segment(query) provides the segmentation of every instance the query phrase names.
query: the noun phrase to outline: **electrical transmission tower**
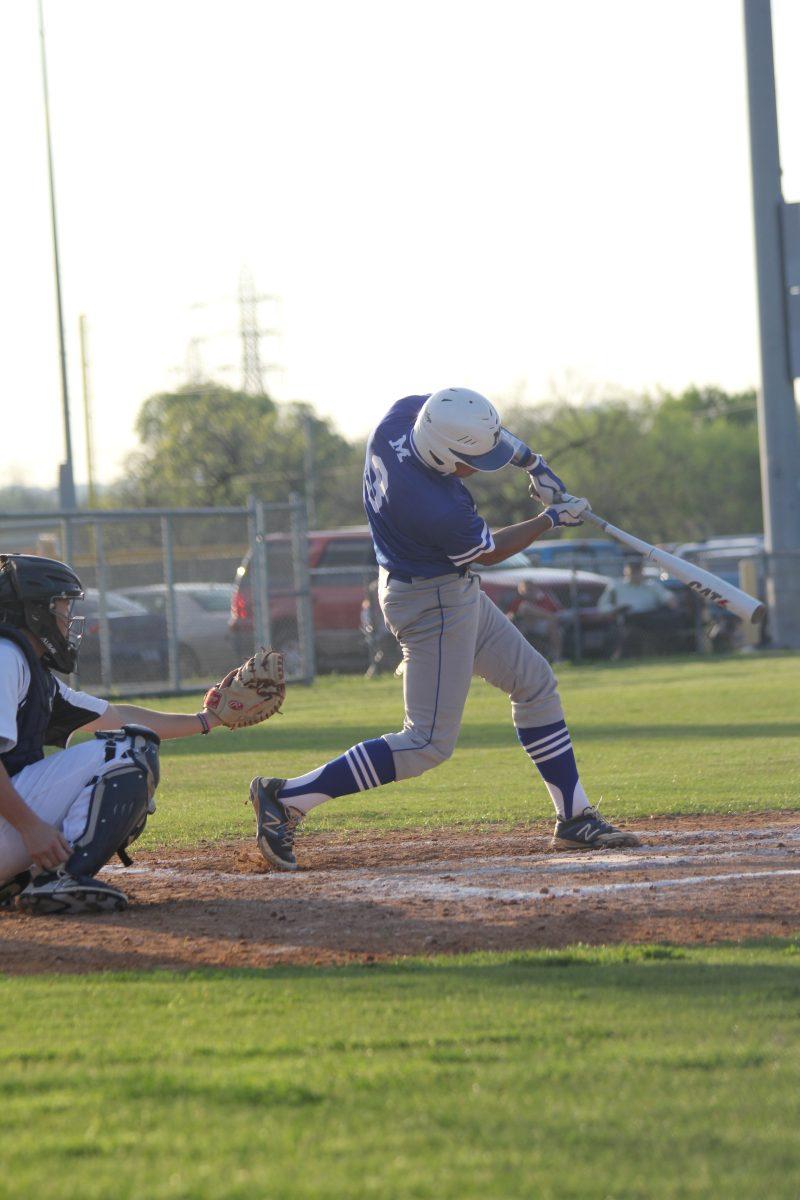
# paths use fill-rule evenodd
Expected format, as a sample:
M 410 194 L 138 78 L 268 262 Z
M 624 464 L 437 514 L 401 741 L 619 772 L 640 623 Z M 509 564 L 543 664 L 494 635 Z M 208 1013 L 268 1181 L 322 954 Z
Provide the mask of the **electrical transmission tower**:
M 190 338 L 184 366 L 177 369 L 186 385 L 197 386 L 209 382 L 220 374 L 235 371 L 235 367 L 229 363 L 222 365 L 212 347 L 209 353 L 210 364 L 205 363 L 201 348 L 202 344 L 223 341 L 229 351 L 232 336 L 237 336 L 241 347 L 241 391 L 248 395 L 265 395 L 264 377 L 267 372 L 283 370 L 278 364 L 261 361 L 261 341 L 266 335 L 277 334 L 276 330 L 263 328 L 259 321 L 259 307 L 263 302 L 272 301 L 279 305 L 279 297 L 258 293 L 250 269 L 243 267 L 240 274 L 238 294 L 235 298 L 239 311 L 238 329 L 217 327 L 217 318 L 212 315 L 210 324 L 206 322 L 206 332 L 201 335 L 195 334 Z M 227 312 L 234 297 L 229 295 L 218 300 L 195 302 L 190 307 L 193 312 L 212 309 L 218 312 L 221 304 Z
M 251 395 L 261 395 L 265 393 L 264 380 L 264 368 L 261 361 L 260 348 L 261 337 L 270 331 L 262 330 L 259 323 L 259 303 L 274 297 L 257 294 L 252 274 L 248 268 L 243 267 L 240 274 L 239 289 L 239 305 L 242 364 L 242 392 Z

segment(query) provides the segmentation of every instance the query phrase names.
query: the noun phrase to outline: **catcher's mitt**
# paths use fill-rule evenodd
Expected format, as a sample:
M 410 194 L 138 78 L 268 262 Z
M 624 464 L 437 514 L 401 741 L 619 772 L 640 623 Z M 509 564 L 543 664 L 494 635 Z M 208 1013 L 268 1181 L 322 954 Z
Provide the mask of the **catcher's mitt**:
M 257 724 L 267 719 L 279 711 L 285 698 L 284 659 L 282 652 L 261 646 L 256 654 L 239 667 L 232 671 L 206 693 L 203 704 L 207 710 L 214 713 L 223 724 L 232 729 L 237 729 Z

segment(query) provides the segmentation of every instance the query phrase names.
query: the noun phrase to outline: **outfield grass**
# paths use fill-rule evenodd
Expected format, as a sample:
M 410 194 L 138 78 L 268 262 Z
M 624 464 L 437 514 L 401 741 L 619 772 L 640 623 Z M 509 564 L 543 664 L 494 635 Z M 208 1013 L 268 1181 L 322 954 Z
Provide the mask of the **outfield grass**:
M 674 659 L 557 669 L 582 778 L 592 799 L 602 798 L 606 814 L 619 818 L 659 814 L 793 809 L 800 805 L 799 715 L 800 655 Z M 253 822 L 246 792 L 253 774 L 295 775 L 310 770 L 358 741 L 402 726 L 402 688 L 398 678 L 327 677 L 310 688 L 290 688 L 284 714 L 256 729 L 164 744 L 158 816 L 148 826 L 142 845 L 192 844 L 198 840 L 251 834 Z M 413 781 L 332 802 L 312 812 L 306 829 L 395 829 L 413 826 L 441 827 L 496 822 L 510 824 L 551 817 L 550 799 L 514 736 L 506 697 L 476 679 L 468 701 L 459 745 L 451 761 Z M 194 711 L 197 699 L 146 700 L 149 706 Z
M 0 979 L 0 1073 L 3 1083 L 1 1199 L 39 1194 L 69 1200 L 295 1197 L 466 1200 L 662 1200 L 682 1198 L 795 1200 L 800 1192 L 800 1145 L 796 1135 L 800 1089 L 800 942 L 733 949 L 617 948 L 467 957 L 369 967 L 137 975 Z

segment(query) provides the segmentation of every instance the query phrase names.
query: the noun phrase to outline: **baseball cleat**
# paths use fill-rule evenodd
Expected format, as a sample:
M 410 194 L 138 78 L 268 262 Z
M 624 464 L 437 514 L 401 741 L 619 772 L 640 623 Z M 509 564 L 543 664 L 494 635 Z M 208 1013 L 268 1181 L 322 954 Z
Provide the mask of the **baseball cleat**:
M 79 914 L 121 911 L 128 906 L 127 896 L 120 890 L 89 876 L 74 876 L 62 870 L 50 872 L 42 872 L 22 891 L 17 902 L 21 910 L 32 915 Z
M 283 804 L 277 797 L 286 780 L 277 778 L 255 777 L 250 784 L 250 799 L 257 817 L 257 840 L 259 848 L 266 861 L 279 870 L 290 871 L 298 870 L 293 848 L 296 831 L 303 818 L 303 814 Z
M 556 824 L 550 848 L 560 851 L 609 849 L 640 846 L 641 842 L 635 834 L 618 829 L 603 819 L 595 808 L 588 807 L 578 816 L 567 820 L 559 819 Z
M 26 870 L 13 877 L 0 885 L 0 910 L 14 907 L 14 900 L 24 889 L 31 880 L 31 872 Z

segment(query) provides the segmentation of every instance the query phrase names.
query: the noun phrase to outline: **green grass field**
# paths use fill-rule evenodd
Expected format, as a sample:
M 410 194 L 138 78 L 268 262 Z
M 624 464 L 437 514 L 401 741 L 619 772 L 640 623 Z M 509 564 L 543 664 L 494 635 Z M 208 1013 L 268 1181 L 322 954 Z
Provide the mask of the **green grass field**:
M 21 978 L 0 977 L 0 1200 L 30 1193 L 70 1200 L 259 1198 L 489 1200 L 795 1200 L 800 1194 L 800 935 L 782 942 L 713 948 L 621 947 L 431 959 L 374 966 Z M 800 808 L 797 699 L 800 655 L 753 659 L 693 660 L 560 669 L 562 690 L 586 787 L 614 816 Z M 146 833 L 150 847 L 253 833 L 246 786 L 254 773 L 293 774 L 315 766 L 362 738 L 400 727 L 401 700 L 398 680 L 329 679 L 290 692 L 285 715 L 256 730 L 164 745 L 158 813 Z M 452 761 L 420 780 L 324 806 L 309 823 L 316 829 L 377 829 L 550 819 L 549 801 L 513 737 L 505 699 L 476 683 L 468 706 L 460 745 Z M 160 706 L 192 711 L 197 703 L 172 699 Z
M 642 947 L 442 959 L 385 966 L 146 976 L 8 980 L 0 983 L 2 1101 L 0 1198 L 36 1194 L 72 1200 L 288 1197 L 459 1200 L 609 1200 L 687 1198 L 795 1200 L 800 1192 L 800 1147 L 796 1135 L 800 1073 L 800 949 L 797 945 L 693 951 Z

